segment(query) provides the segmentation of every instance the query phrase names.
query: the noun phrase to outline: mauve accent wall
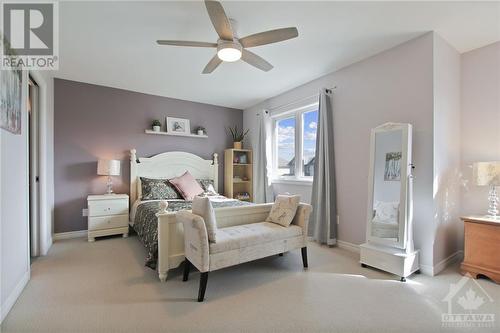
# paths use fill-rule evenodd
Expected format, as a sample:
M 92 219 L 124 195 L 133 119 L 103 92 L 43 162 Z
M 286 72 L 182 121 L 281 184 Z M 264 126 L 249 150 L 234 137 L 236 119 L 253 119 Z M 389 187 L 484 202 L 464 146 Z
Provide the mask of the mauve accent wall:
M 87 207 L 86 198 L 88 194 L 99 194 L 105 191 L 106 177 L 96 175 L 97 160 L 101 158 L 118 159 L 122 161 L 122 175 L 113 179 L 115 193 L 129 193 L 129 150 L 136 147 L 139 157 L 146 157 L 168 151 L 183 151 L 193 153 L 207 159 L 211 158 L 214 152 L 219 153 L 219 191 L 223 190 L 223 150 L 233 144 L 225 132 L 225 127 L 237 125 L 241 127 L 243 119 L 242 110 L 228 108 L 150 95 L 112 88 L 59 79 L 55 79 L 54 161 L 55 209 L 54 233 L 67 232 L 87 229 L 87 218 L 82 216 L 82 209 Z M 165 116 L 177 117 L 190 119 L 192 130 L 197 126 L 204 126 L 208 133 L 208 139 L 147 135 L 143 131 L 150 127 L 152 119 L 160 119 L 163 123 Z

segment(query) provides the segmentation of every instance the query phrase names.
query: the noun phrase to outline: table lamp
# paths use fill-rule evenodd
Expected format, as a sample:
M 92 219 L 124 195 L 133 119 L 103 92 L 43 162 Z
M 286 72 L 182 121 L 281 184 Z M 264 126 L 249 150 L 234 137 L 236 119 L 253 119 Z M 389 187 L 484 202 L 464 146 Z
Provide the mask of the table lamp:
M 498 186 L 500 186 L 500 161 L 493 161 L 491 162 L 477 162 L 473 164 L 473 175 L 475 181 L 478 186 L 489 186 L 489 207 L 488 212 L 489 216 L 495 218 L 499 218 L 499 212 L 498 207 L 499 199 L 496 188 Z
M 111 176 L 119 176 L 120 174 L 120 161 L 118 160 L 111 160 L 99 159 L 98 162 L 97 170 L 97 174 L 100 175 L 108 176 L 107 187 L 107 193 L 108 195 L 113 194 L 112 184 L 112 180 Z

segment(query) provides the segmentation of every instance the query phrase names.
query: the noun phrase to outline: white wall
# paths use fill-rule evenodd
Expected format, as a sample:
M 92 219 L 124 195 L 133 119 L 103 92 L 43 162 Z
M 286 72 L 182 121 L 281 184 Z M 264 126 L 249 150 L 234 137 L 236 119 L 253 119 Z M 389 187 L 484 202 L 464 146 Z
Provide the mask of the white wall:
M 255 144 L 258 126 L 257 113 L 263 109 L 277 107 L 317 93 L 321 87 L 338 87 L 334 91 L 334 121 L 337 181 L 338 209 L 340 220 L 338 240 L 359 244 L 365 242 L 366 212 L 368 181 L 369 147 L 370 129 L 389 121 L 394 122 L 411 123 L 414 129 L 413 148 L 413 159 L 417 166 L 415 173 L 415 247 L 423 249 L 421 259 L 424 264 L 433 265 L 432 246 L 424 249 L 424 242 L 428 236 L 428 221 L 432 221 L 433 205 L 432 190 L 433 168 L 433 54 L 433 34 L 429 33 L 391 49 L 279 95 L 244 111 L 244 126 L 251 129 L 249 143 Z M 287 186 L 279 185 L 279 190 L 285 192 Z M 288 192 L 294 193 L 294 188 L 289 187 Z M 301 192 L 311 195 L 310 190 Z
M 463 248 L 463 225 L 459 218 L 460 196 L 460 74 L 460 54 L 443 39 L 435 33 L 433 54 L 434 60 L 434 142 L 433 146 L 434 158 L 434 182 L 433 186 L 434 208 L 433 220 L 429 220 L 429 237 L 426 241 L 433 248 L 434 266 L 431 273 L 435 274 L 446 265 L 439 263 Z
M 28 208 L 28 198 L 27 194 L 28 184 L 28 142 L 26 134 L 27 128 L 27 113 L 26 109 L 27 89 L 27 73 L 23 71 L 22 122 L 22 135 L 15 135 L 0 128 L 0 237 L 1 241 L 0 266 L 0 281 L 1 321 L 5 317 L 29 279 L 30 269 L 29 265 Z
M 481 214 L 486 214 L 488 206 L 488 189 L 484 187 L 479 187 L 472 183 L 472 174 L 471 163 L 478 161 L 490 161 L 495 160 L 500 161 L 500 41 L 496 43 L 462 54 L 461 61 L 461 71 L 462 75 L 461 86 L 461 104 L 462 108 L 461 127 L 461 134 L 462 166 L 463 180 L 466 185 L 462 190 L 461 211 L 462 215 Z

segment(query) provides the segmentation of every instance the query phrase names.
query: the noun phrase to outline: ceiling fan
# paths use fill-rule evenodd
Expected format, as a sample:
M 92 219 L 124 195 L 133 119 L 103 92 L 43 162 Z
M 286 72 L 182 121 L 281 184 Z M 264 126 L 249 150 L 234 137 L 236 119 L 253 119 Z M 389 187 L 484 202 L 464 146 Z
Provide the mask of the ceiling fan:
M 247 48 L 259 46 L 283 41 L 294 38 L 298 36 L 298 30 L 294 27 L 284 28 L 267 31 L 239 38 L 236 33 L 236 22 L 228 18 L 220 2 L 211 0 L 205 0 L 205 5 L 212 23 L 219 37 L 216 43 L 189 41 L 163 40 L 158 40 L 157 43 L 161 45 L 166 45 L 196 47 L 202 47 L 217 48 L 217 53 L 209 62 L 203 70 L 202 74 L 208 74 L 213 72 L 223 61 L 228 62 L 233 62 L 241 59 L 251 65 L 259 69 L 267 72 L 273 68 L 271 64 L 256 54 L 247 50 Z

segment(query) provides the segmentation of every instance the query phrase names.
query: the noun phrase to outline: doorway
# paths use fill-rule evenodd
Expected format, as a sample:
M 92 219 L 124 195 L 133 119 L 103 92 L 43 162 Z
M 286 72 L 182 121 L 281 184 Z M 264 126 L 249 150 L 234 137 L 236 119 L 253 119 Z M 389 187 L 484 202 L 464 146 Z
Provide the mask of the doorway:
M 29 159 L 29 209 L 29 224 L 30 246 L 30 252 L 31 262 L 40 255 L 40 208 L 39 163 L 39 154 L 40 150 L 39 143 L 39 124 L 40 114 L 39 91 L 39 86 L 33 78 L 29 75 L 28 86 L 28 131 Z

